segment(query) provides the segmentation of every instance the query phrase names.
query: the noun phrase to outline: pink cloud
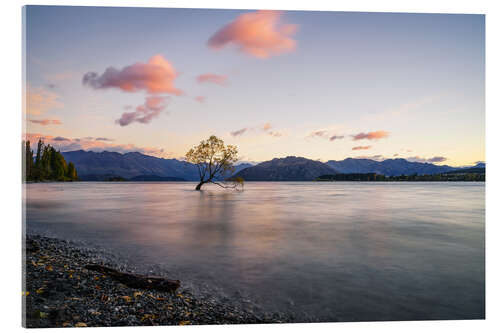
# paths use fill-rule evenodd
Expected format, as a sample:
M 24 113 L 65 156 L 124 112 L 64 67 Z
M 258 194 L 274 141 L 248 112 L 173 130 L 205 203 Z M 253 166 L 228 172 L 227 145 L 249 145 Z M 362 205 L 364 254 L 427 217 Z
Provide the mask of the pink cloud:
M 137 122 L 145 124 L 150 123 L 152 119 L 158 117 L 161 112 L 166 108 L 166 97 L 151 96 L 146 98 L 145 103 L 142 105 L 137 106 L 135 112 L 127 112 L 123 113 L 121 117 L 115 121 L 115 122 L 121 126 L 126 126 L 133 122 Z
M 195 97 L 195 100 L 201 103 L 204 103 L 206 101 L 206 97 L 204 96 L 199 96 Z
M 384 138 L 386 138 L 389 136 L 389 132 L 385 131 L 373 131 L 375 132 L 361 133 L 354 135 L 352 135 L 354 141 L 360 140 L 364 139 L 373 140 Z
M 367 150 L 372 148 L 372 146 L 355 146 L 357 147 L 353 147 L 352 150 Z
M 83 149 L 83 150 L 100 152 L 105 150 L 123 153 L 132 152 L 139 152 L 148 155 L 167 158 L 172 158 L 174 154 L 170 152 L 166 152 L 164 149 L 155 147 L 140 147 L 133 144 L 114 144 L 99 140 L 92 137 L 78 138 L 68 138 L 57 136 L 46 135 L 38 133 L 27 133 L 25 136 L 25 140 L 29 140 L 32 144 L 33 148 L 39 139 L 53 146 L 57 149 L 63 152 Z
M 30 122 L 33 123 L 45 126 L 48 125 L 61 125 L 62 123 L 60 120 L 56 119 L 43 119 L 37 120 L 31 119 Z
M 262 128 L 264 131 L 269 131 L 272 127 L 273 126 L 269 123 L 265 123 Z
M 210 73 L 204 73 L 206 74 L 202 74 L 197 77 L 197 82 L 200 83 L 212 83 L 220 85 L 225 85 L 227 80 L 227 76 L 225 75 L 221 75 Z
M 163 93 L 167 93 L 175 95 L 181 95 L 184 93 L 174 86 L 174 80 L 177 78 L 178 74 L 170 62 L 161 55 L 155 55 L 149 59 L 148 63 L 136 63 L 119 70 L 113 67 L 108 67 L 103 74 L 100 75 L 94 72 L 89 72 L 84 75 L 83 80 L 83 84 L 91 87 L 95 89 L 116 88 L 126 92 L 130 92 L 145 91 L 152 94 Z
M 290 52 L 296 48 L 296 41 L 289 37 L 296 33 L 297 25 L 280 23 L 281 12 L 277 11 L 262 10 L 256 12 L 246 13 L 239 16 L 233 21 L 220 29 L 208 40 L 208 46 L 216 50 L 221 49 L 227 45 L 232 44 L 236 45 L 240 51 L 249 54 L 258 58 L 266 58 L 286 52 Z
M 270 123 L 266 123 L 262 126 L 262 130 L 268 134 L 269 135 L 275 137 L 281 137 L 283 134 L 279 132 L 273 131 L 271 130 L 272 126 Z

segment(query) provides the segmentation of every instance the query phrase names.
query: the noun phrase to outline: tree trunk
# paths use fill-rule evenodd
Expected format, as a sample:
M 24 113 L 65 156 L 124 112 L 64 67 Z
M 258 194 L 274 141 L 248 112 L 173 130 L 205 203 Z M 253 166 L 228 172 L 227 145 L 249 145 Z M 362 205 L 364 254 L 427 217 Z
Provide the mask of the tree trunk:
M 201 190 L 202 185 L 206 183 L 207 182 L 202 181 L 196 186 L 196 190 L 199 190 L 197 191 Z

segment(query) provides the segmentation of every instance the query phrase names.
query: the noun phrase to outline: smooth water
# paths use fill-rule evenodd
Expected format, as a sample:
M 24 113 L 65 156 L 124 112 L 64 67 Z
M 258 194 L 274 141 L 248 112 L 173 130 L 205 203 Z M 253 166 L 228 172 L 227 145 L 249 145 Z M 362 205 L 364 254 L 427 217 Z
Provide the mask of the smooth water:
M 485 309 L 484 219 L 485 213 L 484 183 L 376 183 L 346 182 L 327 183 L 305 182 L 248 182 L 241 193 L 208 185 L 204 191 L 194 191 L 194 183 L 100 183 L 79 182 L 27 184 L 25 195 L 27 204 L 26 223 L 28 232 L 43 233 L 66 239 L 85 241 L 112 249 L 139 264 L 149 265 L 156 264 L 167 267 L 182 281 L 189 281 L 194 285 L 210 285 L 231 299 L 249 299 L 268 311 L 286 311 L 294 313 L 297 319 L 312 317 L 334 321 L 444 319 L 484 318 Z

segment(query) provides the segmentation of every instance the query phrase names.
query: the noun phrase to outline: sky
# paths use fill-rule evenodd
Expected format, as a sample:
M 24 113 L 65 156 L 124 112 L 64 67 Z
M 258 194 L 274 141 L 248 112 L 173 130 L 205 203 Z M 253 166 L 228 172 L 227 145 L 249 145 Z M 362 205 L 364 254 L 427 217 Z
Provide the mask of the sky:
M 378 160 L 397 158 L 455 166 L 470 165 L 485 159 L 485 32 L 483 15 L 378 13 L 141 8 L 26 6 L 25 11 L 25 136 L 33 142 L 41 138 L 62 151 L 82 149 L 98 151 L 139 152 L 163 158 L 182 158 L 191 147 L 212 135 L 222 138 L 226 144 L 237 145 L 241 160 L 258 162 L 293 155 L 323 161 L 364 157 Z

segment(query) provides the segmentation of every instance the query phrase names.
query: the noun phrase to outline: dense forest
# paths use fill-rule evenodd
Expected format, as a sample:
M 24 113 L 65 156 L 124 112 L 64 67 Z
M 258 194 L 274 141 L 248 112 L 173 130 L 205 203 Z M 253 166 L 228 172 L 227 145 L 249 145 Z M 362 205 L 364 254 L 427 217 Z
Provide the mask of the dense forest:
M 445 173 L 426 175 L 419 175 L 415 174 L 411 175 L 389 176 L 386 176 L 374 173 L 356 173 L 325 175 L 320 176 L 315 180 L 320 181 L 485 181 L 485 168 L 468 168 L 470 169 L 457 170 Z
M 71 181 L 78 180 L 76 168 L 73 163 L 67 164 L 62 154 L 49 144 L 45 145 L 41 140 L 38 141 L 36 155 L 34 153 L 30 146 L 30 140 L 22 142 L 23 152 L 23 162 L 25 165 L 25 181 Z

